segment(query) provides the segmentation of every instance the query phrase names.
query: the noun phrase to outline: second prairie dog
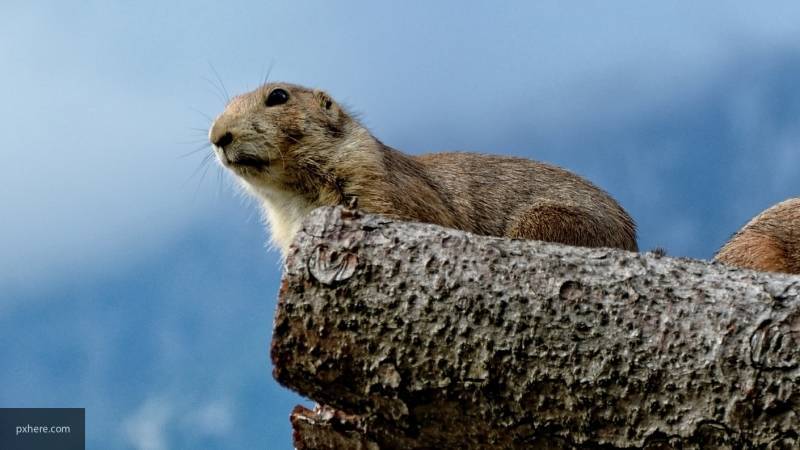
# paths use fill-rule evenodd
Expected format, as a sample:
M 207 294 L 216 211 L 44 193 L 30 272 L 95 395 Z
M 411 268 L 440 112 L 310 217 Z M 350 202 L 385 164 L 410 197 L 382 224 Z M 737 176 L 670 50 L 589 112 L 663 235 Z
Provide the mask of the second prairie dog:
M 237 175 L 245 188 L 260 200 L 271 229 L 272 239 L 285 255 L 304 218 L 317 206 L 345 204 L 354 196 L 360 209 L 398 219 L 431 223 L 484 235 L 541 240 L 586 247 L 613 247 L 637 251 L 635 223 L 612 197 L 586 180 L 561 168 L 521 158 L 465 153 L 436 153 L 418 156 L 408 155 L 384 145 L 325 92 L 286 83 L 269 83 L 251 92 L 234 98 L 211 126 L 209 138 L 221 163 Z
M 780 272 L 796 274 L 800 274 L 800 198 L 791 198 L 769 208 L 756 216 L 731 238 L 720 250 L 715 257 L 716 261 L 739 267 L 768 272 Z

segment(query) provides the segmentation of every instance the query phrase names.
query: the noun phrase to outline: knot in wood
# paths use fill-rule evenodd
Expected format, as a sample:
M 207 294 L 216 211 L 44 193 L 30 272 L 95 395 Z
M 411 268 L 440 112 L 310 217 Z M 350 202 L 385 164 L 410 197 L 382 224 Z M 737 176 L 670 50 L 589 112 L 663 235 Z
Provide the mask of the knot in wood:
M 320 244 L 315 247 L 308 261 L 308 268 L 311 275 L 322 284 L 329 285 L 344 281 L 352 277 L 355 272 L 358 262 L 358 256 L 350 252 L 345 252 L 330 248 L 324 244 Z
M 800 318 L 800 312 L 796 312 L 789 315 L 783 320 L 778 322 L 768 319 L 761 323 L 751 337 L 750 341 L 751 353 L 751 359 L 753 366 L 767 370 L 787 370 L 797 368 L 800 360 Z
M 567 280 L 560 287 L 559 292 L 559 296 L 561 300 L 568 302 L 575 302 L 580 301 L 583 296 L 583 288 L 581 284 L 577 281 Z

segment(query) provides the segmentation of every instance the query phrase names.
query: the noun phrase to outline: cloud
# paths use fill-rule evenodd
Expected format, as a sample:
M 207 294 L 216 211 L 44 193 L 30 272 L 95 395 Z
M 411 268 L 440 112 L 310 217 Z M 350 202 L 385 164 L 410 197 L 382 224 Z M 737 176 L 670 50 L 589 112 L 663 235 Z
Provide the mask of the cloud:
M 168 426 L 175 416 L 172 404 L 164 398 L 155 396 L 147 399 L 122 423 L 123 431 L 129 445 L 138 450 L 168 450 Z
M 209 442 L 208 439 L 217 439 L 225 437 L 233 430 L 234 424 L 233 406 L 230 401 L 223 398 L 208 399 L 195 403 L 177 402 L 162 395 L 155 395 L 147 398 L 122 421 L 122 428 L 127 444 L 137 450 L 164 450 L 172 448 L 170 436 L 174 435 L 179 436 L 186 442 Z
M 230 402 L 223 400 L 213 400 L 194 408 L 187 412 L 183 425 L 188 435 L 203 437 L 222 437 L 228 434 L 233 430 L 234 420 L 233 410 Z

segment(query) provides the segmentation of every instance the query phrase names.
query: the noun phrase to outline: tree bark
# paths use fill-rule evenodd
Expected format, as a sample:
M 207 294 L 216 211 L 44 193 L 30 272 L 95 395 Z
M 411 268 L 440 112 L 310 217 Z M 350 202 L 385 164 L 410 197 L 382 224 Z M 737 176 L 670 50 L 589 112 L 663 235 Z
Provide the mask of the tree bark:
M 293 419 L 297 448 L 676 448 L 797 448 L 800 443 L 800 277 L 737 270 L 715 263 L 614 250 L 571 247 L 539 242 L 484 237 L 431 225 L 395 221 L 340 208 L 317 209 L 305 223 L 287 258 L 272 342 L 273 375 L 281 384 L 341 412 L 335 418 L 296 409 Z M 330 447 L 317 438 L 326 433 L 352 442 Z

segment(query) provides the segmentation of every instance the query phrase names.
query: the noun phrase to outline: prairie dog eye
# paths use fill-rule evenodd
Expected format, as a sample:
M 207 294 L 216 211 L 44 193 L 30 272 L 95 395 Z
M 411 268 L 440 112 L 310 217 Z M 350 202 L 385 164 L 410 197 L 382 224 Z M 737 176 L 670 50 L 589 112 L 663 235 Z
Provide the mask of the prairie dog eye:
M 288 92 L 280 88 L 278 88 L 271 91 L 268 96 L 265 103 L 267 107 L 269 107 L 283 104 L 287 102 L 289 98 Z

